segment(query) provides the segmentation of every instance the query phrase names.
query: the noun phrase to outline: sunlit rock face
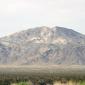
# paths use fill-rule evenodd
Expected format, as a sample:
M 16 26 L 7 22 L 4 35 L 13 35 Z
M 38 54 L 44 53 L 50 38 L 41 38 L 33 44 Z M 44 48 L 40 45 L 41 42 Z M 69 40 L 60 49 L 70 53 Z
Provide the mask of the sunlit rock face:
M 4 37 L 0 39 L 0 64 L 23 65 L 28 64 L 26 65 L 35 64 L 61 64 L 70 65 L 75 64 L 75 65 L 79 64 L 84 65 L 85 63 L 85 35 L 84 35 L 72 30 L 73 29 L 69 29 L 62 27 L 58 27 L 58 26 L 51 28 L 43 26 L 44 27 L 38 27 L 34 28 L 19 32 L 9 36 Z

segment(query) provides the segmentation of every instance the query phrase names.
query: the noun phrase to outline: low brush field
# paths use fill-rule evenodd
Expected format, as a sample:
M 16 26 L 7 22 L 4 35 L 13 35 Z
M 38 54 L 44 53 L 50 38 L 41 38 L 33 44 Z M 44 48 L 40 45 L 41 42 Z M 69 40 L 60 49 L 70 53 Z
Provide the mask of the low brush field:
M 57 85 L 85 85 L 85 81 L 84 83 L 85 77 L 85 66 L 79 66 L 75 65 L 71 66 L 67 65 L 69 66 L 55 65 L 41 65 L 43 66 L 35 65 L 31 65 L 27 66 L 0 66 L 0 85 L 45 85 L 47 84 L 54 85 L 52 84 Z

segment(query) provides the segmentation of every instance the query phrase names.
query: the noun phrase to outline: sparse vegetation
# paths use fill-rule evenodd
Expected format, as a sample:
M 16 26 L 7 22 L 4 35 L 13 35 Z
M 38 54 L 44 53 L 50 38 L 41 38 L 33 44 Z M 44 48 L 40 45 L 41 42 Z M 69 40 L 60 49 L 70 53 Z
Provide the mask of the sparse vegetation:
M 13 82 L 15 83 L 8 81 L 10 80 L 0 82 L 0 85 L 48 85 L 46 84 L 51 85 L 64 85 L 62 84 L 67 85 L 85 85 L 85 81 L 83 80 L 76 80 L 78 81 L 74 80 L 68 80 L 64 81 L 60 80 L 53 81 L 53 83 L 48 82 L 44 80 L 43 80 L 39 79 L 41 80 L 35 82 L 29 81 L 22 81 L 24 80 L 17 82 Z
M 83 66 L 65 66 L 67 67 L 63 66 L 58 67 L 60 66 L 25 66 L 19 67 L 21 66 L 16 66 L 14 67 L 0 67 L 0 85 L 34 85 L 32 84 L 41 85 L 45 85 L 47 83 L 51 85 L 54 85 L 52 84 L 56 85 L 55 84 L 55 81 L 59 81 L 61 83 L 69 83 L 67 82 L 71 83 L 75 83 L 75 85 L 77 85 L 78 82 L 78 85 L 85 85 L 85 80 L 84 82 L 85 78 L 85 67 Z M 32 81 L 29 81 L 30 80 Z M 73 81 L 70 81 L 71 80 Z

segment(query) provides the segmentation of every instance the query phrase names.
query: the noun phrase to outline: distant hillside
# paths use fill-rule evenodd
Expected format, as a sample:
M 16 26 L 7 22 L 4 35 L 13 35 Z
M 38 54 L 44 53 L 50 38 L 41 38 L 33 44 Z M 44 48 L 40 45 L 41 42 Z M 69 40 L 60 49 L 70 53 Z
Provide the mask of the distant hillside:
M 22 65 L 39 64 L 56 64 L 73 65 L 71 64 L 80 65 L 85 65 L 85 35 L 84 35 L 72 30 L 73 29 L 68 29 L 63 27 L 59 27 L 57 26 L 52 28 L 46 27 L 39 27 L 22 31 L 6 37 L 1 38 L 0 41 L 0 64 L 8 64 L 12 65 L 13 64 L 18 65 Z

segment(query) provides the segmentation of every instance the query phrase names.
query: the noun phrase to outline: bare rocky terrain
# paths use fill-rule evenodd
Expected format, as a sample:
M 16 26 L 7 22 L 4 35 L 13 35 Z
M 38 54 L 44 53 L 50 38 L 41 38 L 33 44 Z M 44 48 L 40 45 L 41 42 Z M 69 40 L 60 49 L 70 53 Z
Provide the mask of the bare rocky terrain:
M 72 30 L 73 29 L 69 29 L 62 27 L 58 27 L 58 26 L 51 28 L 43 26 L 44 27 L 38 27 L 31 29 L 26 30 L 16 33 L 15 33 L 12 35 L 1 38 L 0 39 L 0 64 L 3 65 L 36 65 L 34 64 L 40 65 L 44 64 L 51 65 L 49 64 L 58 65 L 85 65 L 85 35 L 84 35 Z

